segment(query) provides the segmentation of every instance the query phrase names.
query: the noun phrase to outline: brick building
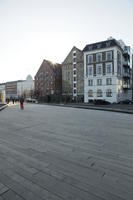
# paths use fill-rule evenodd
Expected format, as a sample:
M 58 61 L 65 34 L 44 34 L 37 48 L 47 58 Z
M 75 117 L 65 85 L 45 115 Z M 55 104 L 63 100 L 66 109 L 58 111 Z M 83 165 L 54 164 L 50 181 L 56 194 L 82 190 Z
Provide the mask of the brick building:
M 75 47 L 73 47 L 62 64 L 62 95 L 64 100 L 67 101 L 77 101 L 82 102 L 84 97 L 84 72 L 83 59 L 83 55 L 82 51 Z
M 62 71 L 61 69 L 62 65 L 60 64 L 55 64 L 47 60 L 44 60 L 41 65 L 36 75 L 35 76 L 35 93 L 36 97 L 42 101 L 50 102 L 51 101 L 59 101 L 61 97 L 62 85 L 62 78 L 61 80 L 62 75 Z

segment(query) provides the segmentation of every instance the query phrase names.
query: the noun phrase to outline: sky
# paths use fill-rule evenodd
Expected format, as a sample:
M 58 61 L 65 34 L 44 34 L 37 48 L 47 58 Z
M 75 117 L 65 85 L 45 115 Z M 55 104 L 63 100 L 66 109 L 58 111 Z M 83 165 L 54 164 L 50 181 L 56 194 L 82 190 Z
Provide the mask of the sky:
M 25 79 L 28 74 L 32 74 L 33 79 L 43 60 L 46 59 L 58 63 L 62 63 L 74 45 L 81 50 L 88 44 L 105 40 L 111 36 L 116 39 L 122 39 L 129 46 L 133 47 L 133 0 L 0 0 L 0 83 L 10 81 Z

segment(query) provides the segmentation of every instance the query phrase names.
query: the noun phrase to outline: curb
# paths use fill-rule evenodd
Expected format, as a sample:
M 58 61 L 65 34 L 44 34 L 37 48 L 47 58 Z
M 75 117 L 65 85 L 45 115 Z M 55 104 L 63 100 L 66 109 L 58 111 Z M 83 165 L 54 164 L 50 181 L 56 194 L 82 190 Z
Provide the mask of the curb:
M 1 111 L 7 107 L 8 105 L 7 104 L 5 105 L 0 107 L 0 111 Z
M 83 109 L 98 110 L 103 111 L 107 111 L 121 113 L 129 114 L 133 114 L 133 111 L 127 110 L 118 109 L 110 108 L 104 108 L 98 107 L 88 106 L 84 106 L 72 105 L 58 104 L 48 104 L 46 103 L 47 104 L 45 104 L 45 103 L 40 105 L 44 105 L 56 106 L 65 107 L 76 108 Z

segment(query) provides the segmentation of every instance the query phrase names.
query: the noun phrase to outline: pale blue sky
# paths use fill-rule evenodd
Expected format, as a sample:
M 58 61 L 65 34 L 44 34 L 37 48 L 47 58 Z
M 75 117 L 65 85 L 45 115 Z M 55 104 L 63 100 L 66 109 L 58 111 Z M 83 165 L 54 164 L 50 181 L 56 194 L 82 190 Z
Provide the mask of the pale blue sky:
M 61 63 L 65 58 L 73 46 L 76 46 L 82 50 L 86 44 L 104 40 L 111 36 L 117 39 L 122 39 L 127 45 L 131 45 L 133 48 L 133 0 L 0 0 L 0 82 L 3 82 L 21 79 L 25 79 L 28 74 L 30 74 L 34 77 L 44 58 L 52 61 Z

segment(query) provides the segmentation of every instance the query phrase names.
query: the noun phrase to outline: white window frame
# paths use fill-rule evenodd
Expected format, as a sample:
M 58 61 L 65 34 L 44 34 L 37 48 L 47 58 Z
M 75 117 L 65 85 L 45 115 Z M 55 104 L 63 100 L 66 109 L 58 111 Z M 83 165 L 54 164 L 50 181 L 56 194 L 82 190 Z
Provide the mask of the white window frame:
M 97 97 L 103 97 L 103 91 L 100 89 L 98 89 L 97 92 Z
M 106 61 L 108 61 L 112 60 L 112 55 L 112 51 L 107 51 L 106 54 Z M 111 55 L 109 60 L 108 58 L 108 54 L 110 54 Z
M 93 54 L 89 54 L 88 57 L 88 64 L 93 63 Z M 90 59 L 90 56 L 92 61 L 90 63 L 89 57 Z
M 106 78 L 106 86 L 107 85 L 112 85 L 112 78 Z M 111 80 L 109 84 L 107 84 L 108 81 L 107 80 L 111 79 L 109 80 Z
M 112 74 L 112 63 L 110 62 L 111 63 L 106 63 L 106 74 Z M 109 72 L 107 71 L 108 65 L 111 65 L 111 72 Z
M 93 86 L 93 79 L 89 79 L 88 82 L 88 86 Z
M 96 75 L 98 76 L 102 76 L 103 74 L 103 67 L 102 62 L 101 64 L 97 64 L 96 67 Z M 101 66 L 101 74 L 98 73 L 98 67 Z
M 93 70 L 93 65 L 88 65 L 88 76 L 91 77 L 93 76 L 93 72 L 94 68 Z M 89 74 L 89 68 L 92 68 L 92 74 Z
M 102 62 L 102 53 L 100 52 L 101 53 L 97 53 L 96 56 L 96 62 Z M 101 57 L 100 61 L 99 59 L 99 54 Z
M 98 79 L 97 80 L 97 85 L 100 86 L 102 85 L 102 79 Z M 100 84 L 99 85 L 99 80 L 100 80 Z
M 112 97 L 112 89 L 107 89 L 106 92 L 106 97 Z M 108 95 L 109 94 L 111 95 Z
M 88 97 L 93 97 L 93 90 L 89 90 L 88 93 Z M 89 92 L 92 92 L 92 95 L 89 95 Z

